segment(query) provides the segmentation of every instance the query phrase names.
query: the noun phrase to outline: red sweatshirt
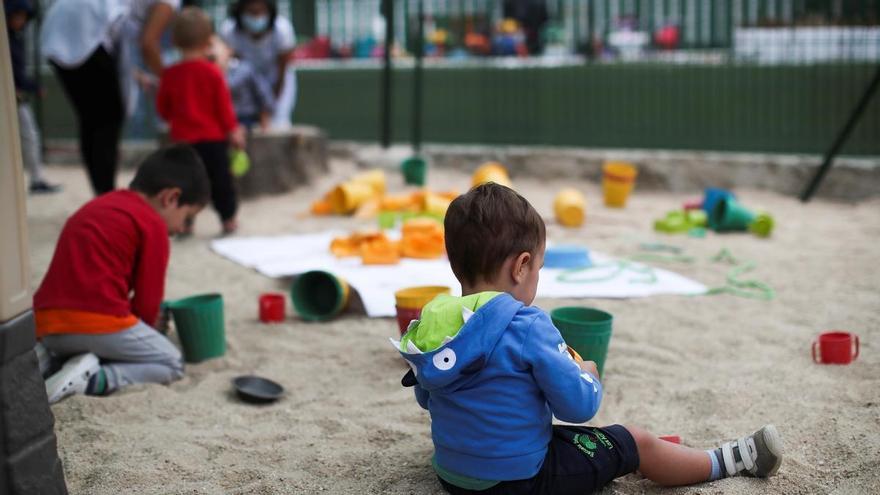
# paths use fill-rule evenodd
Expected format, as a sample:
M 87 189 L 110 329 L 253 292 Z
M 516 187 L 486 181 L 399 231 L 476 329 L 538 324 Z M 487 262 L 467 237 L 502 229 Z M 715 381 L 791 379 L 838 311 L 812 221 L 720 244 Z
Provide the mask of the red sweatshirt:
M 164 70 L 161 76 L 157 99 L 157 109 L 160 116 L 169 123 L 171 139 L 178 142 L 194 143 L 204 141 L 224 141 L 237 124 L 230 92 L 222 74 L 217 66 L 204 59 L 196 59 L 181 62 Z
M 165 222 L 149 203 L 136 192 L 128 190 L 117 190 L 95 198 L 84 205 L 68 219 L 60 235 L 50 266 L 33 300 L 39 327 L 41 310 L 71 310 L 120 317 L 133 315 L 154 326 L 163 296 L 165 276 L 169 259 L 170 248 L 168 228 Z M 38 335 L 65 332 L 60 330 L 46 332 L 38 327 Z

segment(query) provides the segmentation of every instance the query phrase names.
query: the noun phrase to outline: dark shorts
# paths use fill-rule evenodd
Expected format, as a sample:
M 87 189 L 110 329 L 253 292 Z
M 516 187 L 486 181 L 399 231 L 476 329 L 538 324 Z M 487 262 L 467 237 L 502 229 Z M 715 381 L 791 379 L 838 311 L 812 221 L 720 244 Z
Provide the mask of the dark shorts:
M 583 494 L 596 492 L 614 479 L 636 471 L 640 465 L 637 447 L 631 434 L 621 425 L 613 425 L 603 428 L 564 426 L 554 426 L 552 438 L 542 466 L 537 474 L 531 479 L 502 482 L 486 490 L 480 491 L 465 490 L 439 479 L 446 492 L 453 494 L 468 494 L 472 493 L 489 494 Z

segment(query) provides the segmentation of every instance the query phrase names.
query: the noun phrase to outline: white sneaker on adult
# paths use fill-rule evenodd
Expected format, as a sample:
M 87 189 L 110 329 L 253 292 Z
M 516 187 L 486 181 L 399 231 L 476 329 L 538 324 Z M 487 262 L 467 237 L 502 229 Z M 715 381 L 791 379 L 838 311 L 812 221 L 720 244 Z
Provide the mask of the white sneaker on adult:
M 97 373 L 100 369 L 100 363 L 98 358 L 95 354 L 89 353 L 85 353 L 71 358 L 63 365 L 61 369 L 46 380 L 46 390 L 49 402 L 51 404 L 55 403 L 68 396 L 79 393 L 84 393 L 91 377 Z

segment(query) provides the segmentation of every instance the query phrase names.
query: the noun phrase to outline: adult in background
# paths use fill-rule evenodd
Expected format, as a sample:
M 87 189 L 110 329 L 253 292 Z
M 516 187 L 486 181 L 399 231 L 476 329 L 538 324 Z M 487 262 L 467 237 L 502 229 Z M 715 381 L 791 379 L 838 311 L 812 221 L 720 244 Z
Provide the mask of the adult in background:
M 124 120 L 134 104 L 138 81 L 146 87 L 162 72 L 160 40 L 181 0 L 63 0 L 54 2 L 46 14 L 41 31 L 42 54 L 48 59 L 70 100 L 77 117 L 80 151 L 95 196 L 115 189 L 115 178 L 118 165 L 118 151 Z M 152 73 L 152 77 L 146 77 L 134 67 L 133 50 L 139 50 L 147 70 Z
M 234 52 L 235 56 L 249 63 L 258 74 L 265 75 L 272 86 L 276 98 L 276 102 L 271 121 L 271 128 L 285 128 L 291 126 L 291 118 L 296 99 L 296 82 L 294 70 L 287 65 L 295 45 L 295 33 L 290 20 L 278 14 L 277 3 L 273 0 L 239 0 L 230 7 L 230 18 L 223 22 L 221 36 Z
M 4 4 L 14 82 L 16 93 L 22 160 L 30 175 L 29 191 L 33 194 L 52 193 L 59 191 L 61 187 L 47 182 L 43 176 L 40 135 L 29 100 L 40 97 L 41 91 L 36 82 L 27 74 L 25 58 L 25 43 L 24 30 L 33 17 L 34 11 L 30 0 L 4 0 Z
M 526 35 L 526 44 L 530 54 L 535 55 L 540 54 L 543 50 L 542 28 L 549 18 L 547 9 L 546 0 L 504 0 L 503 5 L 503 14 L 505 18 L 512 18 L 518 20 L 523 27 Z

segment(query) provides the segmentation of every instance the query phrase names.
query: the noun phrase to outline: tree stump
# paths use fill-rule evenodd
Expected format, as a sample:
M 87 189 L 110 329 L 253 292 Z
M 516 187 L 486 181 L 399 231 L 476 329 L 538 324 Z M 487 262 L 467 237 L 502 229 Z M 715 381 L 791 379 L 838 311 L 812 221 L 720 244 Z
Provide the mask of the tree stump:
M 248 137 L 247 150 L 251 166 L 247 173 L 236 180 L 239 194 L 243 199 L 269 194 L 279 194 L 307 184 L 314 178 L 329 171 L 328 162 L 327 142 L 325 134 L 319 129 L 311 126 L 293 126 L 290 130 L 264 132 L 258 131 L 252 132 Z

